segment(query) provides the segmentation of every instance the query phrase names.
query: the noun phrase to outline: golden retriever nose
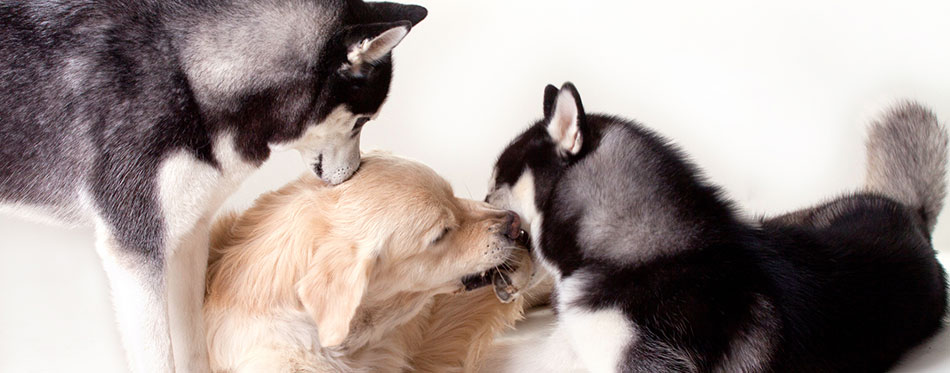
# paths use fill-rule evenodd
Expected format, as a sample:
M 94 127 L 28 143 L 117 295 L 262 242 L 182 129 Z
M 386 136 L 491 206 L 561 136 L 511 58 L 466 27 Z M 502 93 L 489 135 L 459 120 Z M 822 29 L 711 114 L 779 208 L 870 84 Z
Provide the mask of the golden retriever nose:
M 515 213 L 511 211 L 507 211 L 506 222 L 505 226 L 507 227 L 505 233 L 507 237 L 513 240 L 518 239 L 521 234 L 521 220 L 519 216 Z

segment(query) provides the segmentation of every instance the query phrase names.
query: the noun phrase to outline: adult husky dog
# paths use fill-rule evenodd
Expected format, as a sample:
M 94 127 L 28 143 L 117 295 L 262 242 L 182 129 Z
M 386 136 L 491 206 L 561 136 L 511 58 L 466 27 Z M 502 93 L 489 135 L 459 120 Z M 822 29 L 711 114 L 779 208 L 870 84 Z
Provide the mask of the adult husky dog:
M 0 3 L 0 198 L 4 209 L 32 212 L 68 224 L 91 222 L 96 226 L 99 250 L 111 285 L 122 339 L 132 368 L 135 372 L 208 371 L 201 312 L 210 217 L 244 177 L 263 163 L 274 149 L 298 149 L 320 178 L 334 185 L 348 178 L 359 166 L 359 137 L 361 126 L 375 114 L 387 96 L 392 72 L 390 52 L 427 13 L 422 7 L 389 3 L 364 3 L 358 0 L 173 0 L 151 1 L 116 0 L 14 1 Z
M 867 184 L 859 191 L 786 215 L 750 222 L 666 140 L 635 123 L 607 115 L 586 115 L 575 87 L 566 83 L 560 90 L 550 85 L 545 92 L 545 118 L 514 140 L 497 161 L 489 202 L 519 212 L 531 229 L 537 257 L 556 277 L 557 327 L 547 342 L 535 346 L 537 351 L 500 358 L 502 366 L 512 371 L 552 371 L 575 367 L 592 371 L 659 372 L 680 371 L 703 372 L 872 372 L 887 370 L 909 349 L 938 331 L 947 308 L 945 272 L 935 258 L 930 237 L 945 194 L 948 135 L 928 110 L 912 102 L 898 106 L 869 128 Z

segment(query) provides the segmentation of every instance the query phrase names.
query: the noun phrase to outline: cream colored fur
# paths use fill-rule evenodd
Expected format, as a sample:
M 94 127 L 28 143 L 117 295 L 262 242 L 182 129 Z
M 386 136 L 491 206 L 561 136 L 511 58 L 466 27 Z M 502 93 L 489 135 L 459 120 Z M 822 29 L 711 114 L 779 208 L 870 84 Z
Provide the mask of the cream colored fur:
M 522 299 L 506 304 L 497 300 L 489 286 L 464 293 L 460 278 L 497 266 L 513 258 L 530 265 L 527 251 L 519 250 L 505 235 L 505 211 L 494 209 L 485 203 L 455 198 L 448 183 L 429 168 L 414 162 L 382 154 L 367 154 L 361 167 L 349 182 L 330 187 L 309 174 L 275 192 L 263 196 L 244 214 L 229 214 L 220 218 L 213 230 L 207 293 L 204 309 L 212 370 L 222 372 L 386 372 L 409 371 L 438 372 L 475 371 L 496 334 L 522 316 Z

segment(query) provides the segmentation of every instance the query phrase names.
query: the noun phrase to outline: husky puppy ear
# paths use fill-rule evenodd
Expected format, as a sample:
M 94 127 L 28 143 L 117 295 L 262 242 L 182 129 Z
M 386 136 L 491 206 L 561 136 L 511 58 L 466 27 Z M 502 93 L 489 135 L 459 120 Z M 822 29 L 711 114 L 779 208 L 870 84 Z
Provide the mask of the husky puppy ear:
M 426 18 L 428 12 L 426 8 L 416 5 L 403 4 L 387 2 L 371 2 L 366 3 L 376 22 L 393 22 L 407 20 L 414 26 Z
M 559 91 L 557 87 L 549 83 L 545 88 L 543 102 L 543 114 L 545 118 L 549 118 L 551 114 L 558 91 Z
M 572 83 L 567 82 L 555 94 L 549 89 L 545 89 L 545 118 L 547 122 L 547 131 L 551 138 L 557 146 L 560 152 L 565 155 L 576 155 L 581 151 L 586 123 L 586 117 L 579 94 Z
M 365 64 L 371 65 L 387 56 L 405 37 L 410 30 L 412 25 L 410 21 L 405 20 L 397 22 L 368 24 L 353 26 L 348 29 L 344 38 L 347 49 L 347 62 L 343 67 L 354 74 L 359 74 Z

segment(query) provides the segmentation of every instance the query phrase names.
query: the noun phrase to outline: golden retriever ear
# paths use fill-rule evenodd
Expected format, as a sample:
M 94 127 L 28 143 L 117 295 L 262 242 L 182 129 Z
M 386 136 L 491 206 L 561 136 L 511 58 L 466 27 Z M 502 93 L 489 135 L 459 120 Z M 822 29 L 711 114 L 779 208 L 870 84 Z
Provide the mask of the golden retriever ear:
M 304 277 L 298 282 L 296 288 L 298 296 L 307 312 L 311 315 L 317 326 L 321 347 L 331 347 L 340 345 L 349 333 L 350 324 L 368 287 L 368 281 L 373 261 L 373 258 L 360 258 L 355 245 L 342 250 L 325 250 L 325 247 L 320 249 L 325 255 L 319 255 Z

